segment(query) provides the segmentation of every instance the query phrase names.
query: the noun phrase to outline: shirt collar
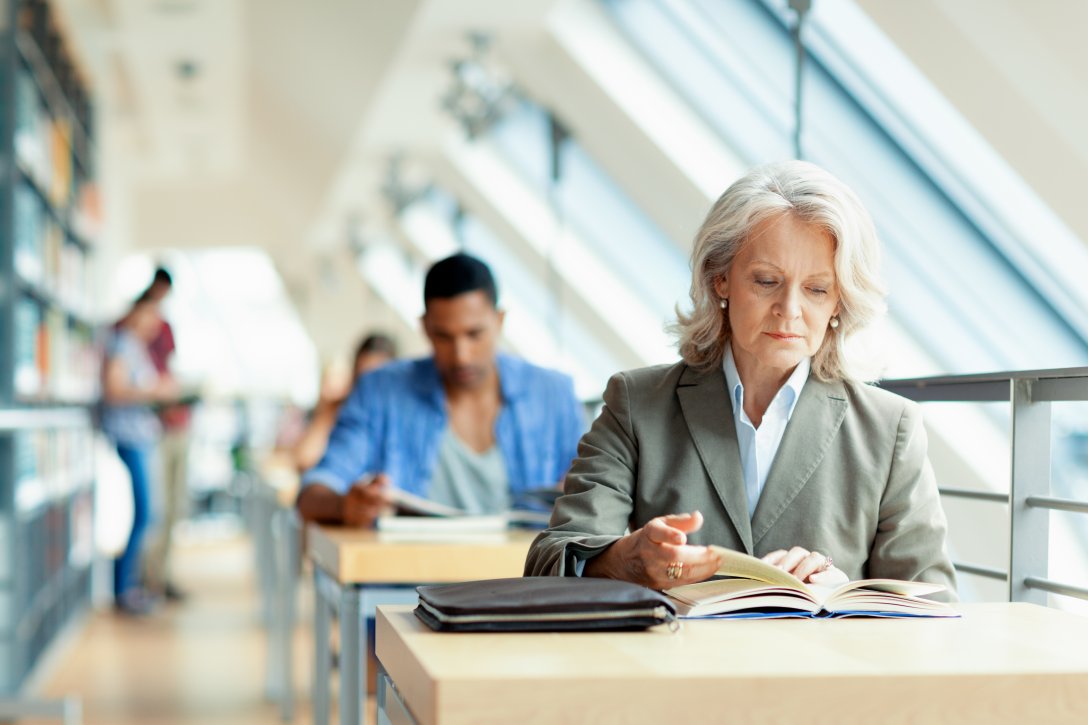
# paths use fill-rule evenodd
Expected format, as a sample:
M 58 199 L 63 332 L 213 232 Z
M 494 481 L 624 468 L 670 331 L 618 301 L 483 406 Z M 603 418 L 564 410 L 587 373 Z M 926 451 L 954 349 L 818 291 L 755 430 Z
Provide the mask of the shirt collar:
M 499 351 L 496 355 L 496 365 L 499 377 L 500 390 L 504 401 L 510 401 L 530 392 L 526 367 L 520 359 Z
M 781 395 L 786 404 L 786 418 L 790 417 L 811 370 L 811 358 L 806 357 L 801 360 L 783 386 L 776 395 L 776 401 Z M 727 386 L 734 408 L 734 413 L 738 415 L 743 404 L 744 388 L 737 369 L 731 345 L 727 342 L 723 365 Z
M 526 366 L 520 359 L 502 352 L 496 352 L 496 364 L 503 401 L 511 401 L 531 391 L 527 379 Z M 431 401 L 441 409 L 445 407 L 445 394 L 441 379 L 434 362 L 433 356 L 414 360 L 413 378 L 414 384 L 420 396 Z

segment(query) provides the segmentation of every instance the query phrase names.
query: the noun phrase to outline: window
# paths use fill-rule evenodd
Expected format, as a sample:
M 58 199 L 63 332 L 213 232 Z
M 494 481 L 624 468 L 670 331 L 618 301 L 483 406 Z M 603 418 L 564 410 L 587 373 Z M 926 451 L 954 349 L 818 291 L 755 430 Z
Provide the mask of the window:
M 858 191 L 874 217 L 885 244 L 885 274 L 892 292 L 889 301 L 892 317 L 937 364 L 938 370 L 892 369 L 894 375 L 1074 366 L 1088 359 L 1088 328 L 1067 312 L 1088 307 L 1085 291 L 1068 283 L 1050 261 L 1055 252 L 1031 252 L 1050 240 L 1032 239 L 1031 246 L 1016 242 L 1006 223 L 977 201 L 970 203 L 948 169 L 938 172 L 932 158 L 933 142 L 920 154 L 926 129 L 891 114 L 897 109 L 886 102 L 894 89 L 873 86 L 882 81 L 873 69 L 884 68 L 890 42 L 878 49 L 875 27 L 852 33 L 844 26 L 851 2 L 815 3 L 811 55 L 806 66 L 804 147 L 806 157 L 832 171 Z M 603 0 L 604 5 L 629 40 L 742 158 L 754 164 L 791 156 L 793 51 L 787 23 L 790 15 L 785 1 L 738 0 L 726 3 L 703 0 Z M 1083 247 L 1062 243 L 1060 258 L 1073 268 L 1085 268 L 1087 255 Z M 850 54 L 845 34 L 869 39 L 863 59 Z M 861 22 L 855 9 L 850 22 Z
M 620 368 L 614 356 L 585 325 L 561 305 L 563 293 L 549 276 L 544 264 L 533 268 L 516 251 L 517 245 L 508 244 L 475 214 L 463 208 L 456 198 L 441 187 L 432 186 L 430 191 L 405 209 L 400 216 L 401 229 L 414 245 L 430 263 L 462 249 L 488 263 L 497 279 L 500 306 L 505 310 L 504 337 L 517 353 L 535 363 L 564 370 L 573 376 L 577 392 L 582 398 L 591 399 L 600 395 L 604 379 Z M 416 318 L 423 310 L 419 299 L 425 270 L 414 266 L 388 249 L 369 251 L 364 258 L 364 274 L 384 298 L 407 319 Z M 410 295 L 404 294 L 405 289 L 414 290 Z
M 316 397 L 318 378 L 317 353 L 284 289 L 278 273 L 266 252 L 257 248 L 237 247 L 171 253 L 165 258 L 174 280 L 172 292 L 164 301 L 164 316 L 171 322 L 177 342 L 174 371 L 183 382 L 200 386 L 208 394 L 220 397 L 240 396 L 291 400 L 308 403 Z M 126 259 L 118 269 L 116 289 L 131 292 L 116 301 L 125 305 L 145 288 L 155 266 L 150 256 L 140 254 Z
M 1088 289 L 1088 250 L 956 112 L 851 0 L 818 0 L 806 26 L 803 149 L 805 157 L 832 171 L 856 190 L 872 214 L 885 245 L 884 273 L 889 285 L 891 377 L 1081 366 L 1088 360 Z M 794 17 L 787 0 L 600 0 L 600 6 L 658 76 L 715 131 L 720 142 L 750 165 L 792 157 L 794 56 L 790 27 Z M 955 459 L 954 475 L 984 481 L 990 488 L 1008 488 L 1005 465 L 995 465 L 992 442 L 1007 436 L 1008 406 L 937 406 L 926 407 L 927 423 L 939 432 L 930 454 Z M 1071 497 L 1086 475 L 1086 425 L 1074 406 L 1054 406 L 1053 485 L 1055 495 Z M 1077 522 L 1053 520 L 1052 540 L 1075 539 L 1083 551 L 1088 535 L 1082 516 Z M 1051 565 L 1067 571 L 1085 564 L 1053 561 Z M 969 554 L 973 544 L 964 539 L 962 548 Z M 1054 551 L 1077 551 L 1067 546 L 1054 546 Z

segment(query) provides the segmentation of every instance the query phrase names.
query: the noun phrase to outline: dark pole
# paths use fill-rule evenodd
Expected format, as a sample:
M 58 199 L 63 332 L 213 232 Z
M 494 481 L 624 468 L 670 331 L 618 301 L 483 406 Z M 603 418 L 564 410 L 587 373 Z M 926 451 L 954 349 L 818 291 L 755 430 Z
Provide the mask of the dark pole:
M 549 114 L 549 127 L 550 174 L 548 194 L 549 204 L 557 223 L 557 236 L 549 245 L 547 262 L 548 268 L 548 285 L 555 302 L 555 313 L 552 320 L 553 333 L 561 353 L 565 350 L 563 323 L 563 299 L 562 282 L 555 262 L 566 227 L 565 211 L 559 197 L 559 185 L 562 179 L 562 148 L 570 134 L 554 115 Z
M 796 53 L 795 71 L 794 138 L 794 154 L 797 159 L 803 158 L 802 147 L 803 107 L 803 71 L 805 52 L 802 40 L 802 33 L 805 17 L 811 8 L 812 0 L 790 0 L 790 6 L 796 13 L 796 22 L 792 31 Z

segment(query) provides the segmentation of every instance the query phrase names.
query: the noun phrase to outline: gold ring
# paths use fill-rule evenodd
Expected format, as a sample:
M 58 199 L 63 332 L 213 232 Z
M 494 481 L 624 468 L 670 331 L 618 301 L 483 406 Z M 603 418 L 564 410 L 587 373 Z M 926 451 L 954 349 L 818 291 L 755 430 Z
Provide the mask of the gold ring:
M 681 578 L 683 573 L 684 563 L 679 561 L 674 561 L 669 564 L 666 571 L 666 575 L 669 580 L 675 580 Z

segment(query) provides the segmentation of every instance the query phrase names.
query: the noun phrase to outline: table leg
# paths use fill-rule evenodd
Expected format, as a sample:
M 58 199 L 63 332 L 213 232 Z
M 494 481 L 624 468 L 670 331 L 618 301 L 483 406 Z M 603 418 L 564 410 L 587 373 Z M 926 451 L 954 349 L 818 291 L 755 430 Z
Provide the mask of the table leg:
M 340 591 L 340 656 L 339 660 L 340 676 L 340 686 L 339 705 L 341 725 L 362 725 L 366 682 L 366 631 L 363 616 L 363 594 L 359 588 L 351 585 L 342 585 Z
M 386 711 L 386 703 L 388 695 L 387 675 L 379 660 L 378 667 L 378 671 L 376 679 L 376 719 L 377 725 L 387 725 L 389 722 L 389 717 Z
M 277 701 L 280 695 L 278 690 L 285 664 L 280 658 L 277 644 L 279 633 L 281 603 L 278 599 L 278 583 L 276 515 L 276 511 L 264 487 L 257 484 L 249 495 L 252 507 L 252 532 L 256 558 L 261 602 L 261 617 L 268 643 L 264 688 L 266 699 Z
M 319 568 L 314 566 L 314 641 L 315 645 L 314 678 L 312 689 L 312 708 L 314 725 L 328 725 L 329 721 L 330 681 L 331 667 L 329 642 L 331 613 L 331 606 L 326 597 L 323 574 Z
M 380 660 L 378 664 L 377 689 L 377 725 L 417 725 L 417 722 L 404 702 Z
M 279 663 L 277 670 L 279 677 L 277 686 L 280 708 L 280 716 L 283 721 L 292 721 L 294 713 L 294 660 L 293 645 L 295 625 L 296 586 L 299 552 L 298 528 L 295 521 L 295 513 L 292 509 L 276 508 L 273 525 L 276 544 L 277 625 L 276 629 L 275 658 Z
M 267 631 L 275 627 L 275 579 L 274 542 L 272 529 L 273 505 L 268 493 L 258 487 L 253 495 L 256 499 L 256 512 L 257 516 L 255 542 L 257 549 L 257 560 L 259 584 L 262 597 L 261 617 Z M 267 684 L 270 690 L 274 683 L 274 679 L 269 676 Z

